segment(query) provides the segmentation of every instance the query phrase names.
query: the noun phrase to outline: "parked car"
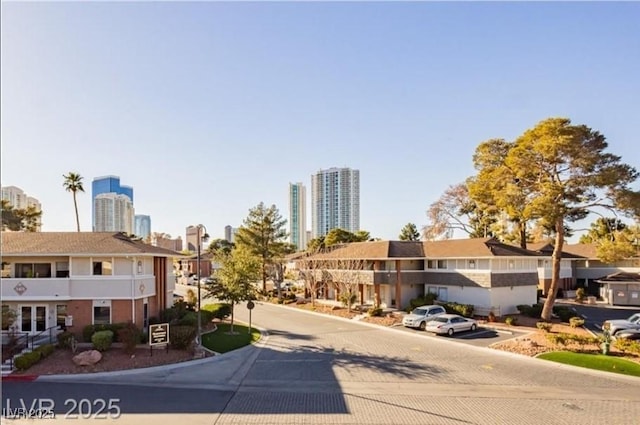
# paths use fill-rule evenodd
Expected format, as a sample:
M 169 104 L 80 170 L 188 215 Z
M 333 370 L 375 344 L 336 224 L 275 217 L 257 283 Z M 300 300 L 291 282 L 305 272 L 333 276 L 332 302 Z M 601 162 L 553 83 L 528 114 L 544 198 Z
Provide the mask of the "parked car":
M 623 339 L 640 341 L 640 330 L 634 330 L 630 329 L 628 330 L 622 330 L 618 331 L 615 335 L 617 339 Z
M 640 329 L 640 313 L 636 313 L 631 316 L 627 319 L 612 320 L 608 320 L 603 323 L 603 329 L 609 328 L 611 335 L 616 335 L 619 331 L 624 330 L 629 330 Z
M 404 327 L 419 328 L 420 330 L 424 330 L 428 321 L 438 316 L 446 313 L 444 307 L 437 305 L 427 305 L 415 308 L 412 312 L 404 317 L 402 322 Z
M 463 331 L 474 331 L 477 327 L 477 322 L 473 319 L 466 318 L 455 314 L 443 314 L 434 318 L 426 324 L 426 331 L 438 334 L 446 334 L 451 336 L 455 333 Z

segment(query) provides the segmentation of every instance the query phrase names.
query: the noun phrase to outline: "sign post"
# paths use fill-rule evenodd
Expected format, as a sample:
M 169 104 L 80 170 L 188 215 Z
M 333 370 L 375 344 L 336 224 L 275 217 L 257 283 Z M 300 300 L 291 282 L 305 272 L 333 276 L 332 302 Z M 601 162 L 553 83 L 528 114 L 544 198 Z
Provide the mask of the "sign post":
M 169 323 L 163 323 L 161 324 L 154 324 L 149 326 L 149 339 L 150 351 L 151 357 L 153 354 L 153 347 L 159 345 L 166 345 L 166 349 L 168 353 L 169 347 Z
M 251 334 L 252 327 L 251 324 L 252 311 L 255 306 L 255 305 L 252 300 L 249 300 L 247 304 L 247 307 L 249 311 L 249 328 L 248 332 L 250 336 Z

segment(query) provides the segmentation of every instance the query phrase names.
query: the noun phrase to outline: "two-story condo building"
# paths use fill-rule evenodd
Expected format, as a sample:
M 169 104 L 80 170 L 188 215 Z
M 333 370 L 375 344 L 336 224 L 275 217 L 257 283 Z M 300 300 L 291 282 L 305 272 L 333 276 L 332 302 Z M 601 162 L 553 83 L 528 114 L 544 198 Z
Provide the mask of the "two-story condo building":
M 58 325 L 65 325 L 71 332 L 79 334 L 85 325 L 116 323 L 131 321 L 141 328 L 146 328 L 150 317 L 157 317 L 160 311 L 172 305 L 175 280 L 173 259 L 182 256 L 176 252 L 146 244 L 121 233 L 109 232 L 2 232 L 2 276 L 1 283 L 2 309 L 12 309 L 16 314 L 16 325 L 21 332 L 36 333 Z

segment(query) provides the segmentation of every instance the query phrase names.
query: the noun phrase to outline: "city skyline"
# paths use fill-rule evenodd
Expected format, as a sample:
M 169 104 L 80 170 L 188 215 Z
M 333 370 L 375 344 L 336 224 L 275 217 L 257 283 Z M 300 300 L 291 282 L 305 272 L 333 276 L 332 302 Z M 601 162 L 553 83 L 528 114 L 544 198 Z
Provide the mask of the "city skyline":
M 275 204 L 285 218 L 288 214 L 287 183 L 305 182 L 314 170 L 340 165 L 360 170 L 362 178 L 360 228 L 381 239 L 396 239 L 402 227 L 410 221 L 420 228 L 427 223 L 426 210 L 448 188 L 475 174 L 472 159 L 477 144 L 496 137 L 511 141 L 547 117 L 564 116 L 604 133 L 610 145 L 608 151 L 639 169 L 635 124 L 640 113 L 640 58 L 628 52 L 638 51 L 640 4 L 620 2 L 240 2 L 115 2 L 3 2 L 1 18 L 2 48 L 1 97 L 2 184 L 16 186 L 37 197 L 44 207 L 44 231 L 75 231 L 73 197 L 62 188 L 63 175 L 71 171 L 83 175 L 86 193 L 77 193 L 81 230 L 92 229 L 91 178 L 116 174 L 136 190 L 135 209 L 153 217 L 154 231 L 183 237 L 187 225 L 204 222 L 213 238 L 222 238 L 225 224 L 238 227 L 257 203 Z

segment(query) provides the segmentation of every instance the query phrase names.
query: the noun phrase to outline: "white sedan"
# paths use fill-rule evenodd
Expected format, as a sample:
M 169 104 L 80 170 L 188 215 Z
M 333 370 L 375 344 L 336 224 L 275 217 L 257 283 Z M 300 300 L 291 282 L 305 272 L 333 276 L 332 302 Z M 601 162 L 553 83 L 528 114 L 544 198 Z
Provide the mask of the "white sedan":
M 426 331 L 438 334 L 445 334 L 452 336 L 454 333 L 468 330 L 475 331 L 477 327 L 477 322 L 473 319 L 466 318 L 455 314 L 444 314 L 436 317 L 426 324 Z

